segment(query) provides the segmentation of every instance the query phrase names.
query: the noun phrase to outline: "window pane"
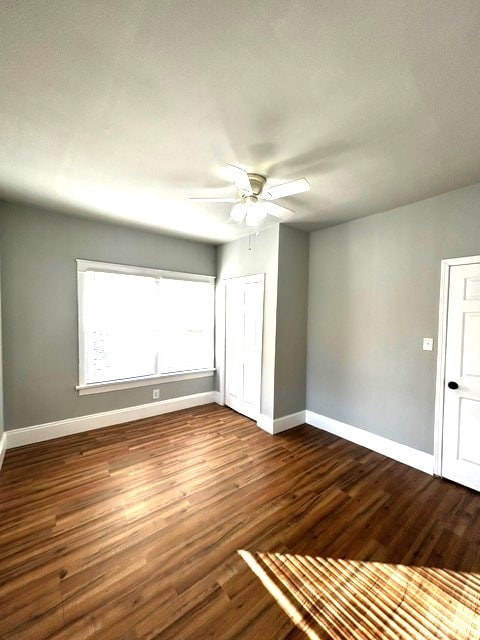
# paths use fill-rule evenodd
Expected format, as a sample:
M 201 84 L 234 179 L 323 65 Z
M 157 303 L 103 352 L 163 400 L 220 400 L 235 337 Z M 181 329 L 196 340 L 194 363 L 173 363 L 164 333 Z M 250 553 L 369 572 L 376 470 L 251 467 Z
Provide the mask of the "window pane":
M 160 339 L 160 369 L 162 373 L 213 368 L 214 340 L 214 286 L 210 283 L 168 279 L 161 279 L 161 323 L 162 329 Z
M 98 272 L 86 272 L 84 280 L 83 315 L 85 349 L 85 383 L 103 382 L 152 375 L 156 373 L 156 346 L 158 342 L 158 280 L 151 277 Z

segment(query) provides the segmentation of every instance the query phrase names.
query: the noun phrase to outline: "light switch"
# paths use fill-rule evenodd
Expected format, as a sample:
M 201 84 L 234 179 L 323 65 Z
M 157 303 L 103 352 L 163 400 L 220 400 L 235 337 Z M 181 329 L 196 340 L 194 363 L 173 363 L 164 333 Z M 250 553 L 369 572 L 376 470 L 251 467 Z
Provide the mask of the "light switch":
M 426 351 L 432 351 L 433 349 L 433 338 L 423 338 L 423 350 Z

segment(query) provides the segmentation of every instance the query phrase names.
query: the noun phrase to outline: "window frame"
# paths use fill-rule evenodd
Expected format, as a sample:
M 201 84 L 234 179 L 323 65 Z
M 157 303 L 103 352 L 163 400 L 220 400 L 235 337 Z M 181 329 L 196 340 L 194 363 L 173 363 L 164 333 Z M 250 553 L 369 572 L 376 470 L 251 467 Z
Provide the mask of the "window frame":
M 85 383 L 85 346 L 83 321 L 84 279 L 82 274 L 92 271 L 152 277 L 159 279 L 164 278 L 198 282 L 205 282 L 215 285 L 215 276 L 187 273 L 97 261 L 81 259 L 76 259 L 77 281 L 77 310 L 78 332 L 78 384 L 75 388 L 79 395 L 86 395 L 165 383 L 213 376 L 216 368 L 200 369 L 159 374 L 130 378 L 114 381 Z M 215 335 L 215 295 L 212 322 Z M 215 362 L 215 343 L 213 338 L 213 360 Z

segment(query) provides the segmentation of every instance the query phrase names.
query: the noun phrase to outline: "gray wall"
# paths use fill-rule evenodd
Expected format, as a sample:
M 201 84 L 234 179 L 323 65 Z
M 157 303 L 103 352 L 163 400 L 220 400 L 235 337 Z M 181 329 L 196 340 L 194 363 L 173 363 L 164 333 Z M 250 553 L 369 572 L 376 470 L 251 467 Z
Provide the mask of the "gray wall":
M 307 233 L 280 224 L 279 239 L 278 267 L 277 318 L 275 358 L 275 393 L 274 416 L 276 418 L 305 410 L 306 381 L 307 306 L 309 257 L 309 237 Z
M 272 418 L 274 414 L 275 350 L 278 265 L 279 224 L 260 231 L 259 237 L 253 236 L 251 240 L 251 250 L 249 250 L 249 238 L 245 237 L 218 247 L 217 252 L 217 280 L 261 273 L 265 273 L 265 293 L 262 380 L 261 413 Z
M 8 203 L 0 203 L 0 218 L 2 269 L 4 383 L 5 403 L 5 427 L 10 429 L 152 402 L 151 386 L 79 397 L 75 389 L 78 378 L 76 269 L 75 258 L 81 258 L 204 274 L 215 275 L 215 247 L 209 245 L 161 235 Z M 161 400 L 213 389 L 213 377 L 189 381 L 152 385 L 160 388 Z
M 311 234 L 310 255 L 307 380 L 307 409 L 431 453 L 433 448 L 436 352 L 422 352 L 422 337 L 438 337 L 440 259 L 480 254 L 480 184 L 414 204 Z

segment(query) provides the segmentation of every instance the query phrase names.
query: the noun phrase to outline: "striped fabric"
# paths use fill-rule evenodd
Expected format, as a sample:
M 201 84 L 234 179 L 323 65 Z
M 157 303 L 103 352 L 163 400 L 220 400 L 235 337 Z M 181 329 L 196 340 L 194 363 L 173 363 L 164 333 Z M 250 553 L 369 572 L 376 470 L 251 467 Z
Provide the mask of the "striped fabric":
M 418 567 L 273 553 L 252 553 L 241 551 L 241 555 L 286 612 L 311 640 L 329 639 L 338 640 L 404 639 L 408 640 L 429 639 L 475 640 L 480 637 L 480 575 L 433 568 Z

